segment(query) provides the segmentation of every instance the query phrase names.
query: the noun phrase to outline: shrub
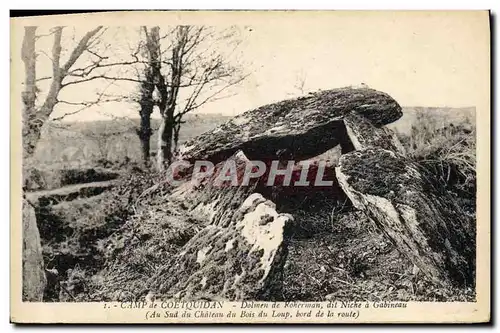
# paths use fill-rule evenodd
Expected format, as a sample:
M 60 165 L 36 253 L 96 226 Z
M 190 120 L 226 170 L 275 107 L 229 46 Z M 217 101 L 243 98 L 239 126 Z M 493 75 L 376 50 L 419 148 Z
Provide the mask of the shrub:
M 37 221 L 42 241 L 45 262 L 47 270 L 54 273 L 45 293 L 45 301 L 73 301 L 83 299 L 88 300 L 89 280 L 91 276 L 101 269 L 106 260 L 99 251 L 99 245 L 101 241 L 120 231 L 130 218 L 135 214 L 137 205 L 144 200 L 149 200 L 151 196 L 147 194 L 147 190 L 157 183 L 157 174 L 137 170 L 120 179 L 114 188 L 99 195 L 55 204 L 40 205 L 36 207 Z
M 433 184 L 442 191 L 455 197 L 458 203 L 464 211 L 470 214 L 475 214 L 476 186 L 476 132 L 475 125 L 469 118 L 457 124 L 439 122 L 437 118 L 428 113 L 419 113 L 408 135 L 400 134 L 400 138 L 407 151 L 407 155 L 419 165 L 424 175 L 428 175 Z

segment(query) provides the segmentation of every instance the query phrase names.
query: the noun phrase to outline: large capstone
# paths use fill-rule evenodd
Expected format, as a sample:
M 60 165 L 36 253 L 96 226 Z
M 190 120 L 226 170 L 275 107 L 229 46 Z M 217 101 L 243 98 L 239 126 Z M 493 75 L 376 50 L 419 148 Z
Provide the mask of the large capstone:
M 343 120 L 347 115 L 358 115 L 370 122 L 375 128 L 394 122 L 402 116 L 401 108 L 395 100 L 385 93 L 367 88 L 341 88 L 332 90 L 318 92 L 296 99 L 287 100 L 272 104 L 266 105 L 239 115 L 224 124 L 185 143 L 180 149 L 178 158 L 192 162 L 196 160 L 208 160 L 217 163 L 231 157 L 237 150 L 242 150 L 249 159 L 268 160 L 278 159 L 282 160 L 291 159 L 301 160 L 316 156 L 336 146 L 349 144 Z

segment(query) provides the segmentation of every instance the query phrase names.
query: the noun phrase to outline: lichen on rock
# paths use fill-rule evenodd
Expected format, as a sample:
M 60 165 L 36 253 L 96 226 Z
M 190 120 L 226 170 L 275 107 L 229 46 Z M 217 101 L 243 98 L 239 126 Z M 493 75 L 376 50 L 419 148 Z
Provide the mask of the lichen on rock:
M 378 127 L 394 122 L 402 116 L 401 106 L 387 94 L 368 88 L 355 89 L 348 87 L 317 92 L 297 99 L 285 100 L 277 103 L 266 105 L 239 115 L 224 124 L 185 143 L 180 149 L 179 158 L 191 161 L 200 159 L 207 160 L 217 163 L 232 156 L 236 151 L 241 150 L 251 159 L 258 159 L 262 160 L 275 158 L 279 150 L 286 150 L 293 153 L 294 157 L 299 160 L 314 157 L 341 143 L 344 138 L 343 130 L 344 126 L 342 120 L 349 115 L 357 115 L 369 121 L 373 126 Z
M 203 229 L 188 242 L 180 253 L 172 262 L 148 282 L 160 297 L 190 300 L 197 299 L 225 299 L 230 300 L 253 299 L 267 300 L 279 298 L 279 294 L 276 289 L 281 285 L 279 276 L 283 265 L 286 251 L 284 235 L 286 224 L 293 219 L 290 215 L 276 212 L 274 204 L 270 201 L 265 199 L 259 194 L 252 194 L 246 199 L 233 216 L 231 222 L 225 227 L 210 225 Z M 265 224 L 260 223 L 263 218 L 269 221 Z
M 42 252 L 40 235 L 38 230 L 34 207 L 25 199 L 23 199 L 22 224 L 23 222 L 22 273 L 22 297 L 23 301 L 40 302 L 43 300 L 44 291 L 47 283 Z
M 371 148 L 352 152 L 341 157 L 337 173 L 339 182 L 354 206 L 366 212 L 379 227 L 414 264 L 420 268 L 422 272 L 444 286 L 451 283 L 469 283 L 473 281 L 475 272 L 475 227 L 472 221 L 458 211 L 452 199 L 437 190 L 433 185 L 428 175 L 424 176 L 416 165 L 402 156 L 390 151 L 378 148 Z
M 402 155 L 405 155 L 405 150 L 401 143 L 393 131 L 386 127 L 375 127 L 368 119 L 356 114 L 347 115 L 343 120 L 346 128 L 347 135 L 352 144 L 353 150 L 358 150 L 372 147 L 385 149 L 396 152 Z
M 212 224 L 226 227 L 237 209 L 249 195 L 253 193 L 257 184 L 256 182 L 250 182 L 248 186 L 234 186 L 228 181 L 217 183 L 217 179 L 223 170 L 225 162 L 221 162 L 214 166 L 213 173 L 202 177 L 189 177 L 178 187 L 173 190 L 168 200 L 176 202 L 181 202 L 190 215 L 192 215 L 199 220 L 205 220 L 207 224 Z M 247 165 L 250 161 L 243 152 L 239 151 L 232 156 L 227 160 L 235 163 L 238 181 L 240 185 L 243 174 Z

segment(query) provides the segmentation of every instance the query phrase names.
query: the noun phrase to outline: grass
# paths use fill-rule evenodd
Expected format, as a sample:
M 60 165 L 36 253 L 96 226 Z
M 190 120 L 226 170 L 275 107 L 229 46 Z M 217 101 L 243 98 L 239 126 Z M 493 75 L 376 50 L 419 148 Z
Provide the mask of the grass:
M 66 288 L 74 291 L 73 297 L 65 297 L 63 301 L 107 301 L 112 300 L 129 301 L 144 297 L 148 292 L 149 285 L 147 281 L 166 265 L 173 256 L 179 252 L 184 244 L 199 231 L 201 227 L 198 222 L 181 214 L 176 213 L 177 210 L 165 201 L 164 196 L 160 190 L 131 204 L 133 213 L 129 214 L 122 224 L 112 232 L 95 239 L 93 243 L 96 256 L 100 258 L 100 265 L 93 266 L 91 270 L 81 267 L 77 270 L 71 270 L 66 281 Z
M 404 291 L 406 296 L 411 296 L 403 285 L 399 288 L 394 284 L 400 276 L 405 274 L 409 264 L 377 230 L 371 221 L 361 214 L 356 212 L 350 212 L 341 217 L 329 232 L 324 232 L 308 238 L 292 238 L 289 245 L 289 253 L 284 270 L 284 296 L 286 300 L 307 301 L 324 301 L 328 299 L 345 300 L 369 300 L 394 299 L 391 294 Z
M 420 114 L 413 125 L 409 135 L 399 134 L 401 140 L 406 149 L 408 156 L 419 165 L 424 173 L 430 175 L 436 187 L 446 193 L 454 196 L 464 212 L 471 215 L 475 215 L 476 193 L 476 134 L 475 123 L 474 119 L 466 118 L 458 123 L 443 123 L 432 117 Z
M 298 224 L 289 237 L 288 252 L 283 274 L 283 298 L 292 301 L 323 301 L 331 299 L 337 300 L 380 301 L 475 301 L 475 292 L 473 286 L 456 286 L 444 288 L 437 285 L 426 277 L 404 256 L 398 250 L 365 214 L 339 202 L 324 202 L 325 208 L 332 211 L 329 219 L 326 211 L 297 211 L 293 214 Z

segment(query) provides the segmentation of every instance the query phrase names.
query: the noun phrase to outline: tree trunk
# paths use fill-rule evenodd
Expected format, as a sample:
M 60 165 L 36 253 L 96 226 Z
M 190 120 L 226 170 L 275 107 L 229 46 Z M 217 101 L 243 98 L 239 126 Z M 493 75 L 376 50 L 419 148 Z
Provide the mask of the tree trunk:
M 25 83 L 26 88 L 23 94 L 24 113 L 23 126 L 23 146 L 25 157 L 29 158 L 33 155 L 37 143 L 40 138 L 42 126 L 49 117 L 58 101 L 57 97 L 62 86 L 62 81 L 66 72 L 60 66 L 62 27 L 55 28 L 52 52 L 52 81 L 46 99 L 41 107 L 38 111 L 35 106 L 37 89 L 36 84 L 36 60 L 35 45 L 36 37 L 35 35 L 36 27 L 25 27 L 25 34 L 22 49 L 22 58 L 25 65 L 25 70 L 26 74 Z
M 141 112 L 141 116 L 140 131 L 139 129 L 138 134 L 141 144 L 141 149 L 143 157 L 143 161 L 147 167 L 148 164 L 149 166 L 150 154 L 150 138 L 152 134 L 152 132 L 150 124 L 150 116 L 147 117 L 142 115 L 142 113 Z
M 173 129 L 174 125 L 173 116 L 169 112 L 165 112 L 163 117 L 160 126 L 158 134 L 158 140 L 157 163 L 157 169 L 160 171 L 164 170 L 165 166 L 171 163 L 172 157 L 172 149 Z
M 160 101 L 159 106 L 162 117 L 162 123 L 158 135 L 158 141 L 157 164 L 158 170 L 163 170 L 166 164 L 170 164 L 172 157 L 172 143 L 176 124 L 174 114 L 176 107 L 177 98 L 183 72 L 183 58 L 185 55 L 185 49 L 187 42 L 187 27 L 180 26 L 177 31 L 177 36 L 178 40 L 172 49 L 172 57 L 170 65 L 171 75 L 171 79 L 168 84 L 161 72 L 161 64 L 160 57 L 161 55 L 159 42 L 160 38 L 159 33 L 159 27 L 152 28 L 147 36 L 147 43 L 149 52 L 153 78 L 160 95 Z
M 164 137 L 165 128 L 166 126 L 165 119 L 162 119 L 158 132 L 157 150 L 156 154 L 157 170 L 159 171 L 163 171 L 164 167 L 164 157 L 163 150 L 165 145 L 163 135 Z
M 60 60 L 62 47 L 61 46 L 62 33 L 63 27 L 55 27 L 51 58 L 52 64 L 52 81 L 46 98 L 42 106 L 37 110 L 35 105 L 37 88 L 36 85 L 36 53 L 35 49 L 36 35 L 36 27 L 26 27 L 22 48 L 22 59 L 25 65 L 25 90 L 22 95 L 23 103 L 23 146 L 25 158 L 29 158 L 33 155 L 37 143 L 40 137 L 42 126 L 49 118 L 55 106 L 58 102 L 58 96 L 62 86 L 62 82 L 70 69 L 88 47 L 88 43 L 94 35 L 103 28 L 99 26 L 85 35 L 71 53 L 66 63 L 61 67 Z
M 153 81 L 152 72 L 150 68 L 146 72 L 146 78 L 145 82 L 141 84 L 140 117 L 140 128 L 137 132 L 141 143 L 141 148 L 143 156 L 143 160 L 146 166 L 150 165 L 149 164 L 150 156 L 150 138 L 152 134 L 151 123 L 151 115 L 153 111 L 154 106 L 153 97 L 154 88 L 155 88 Z
M 178 148 L 179 138 L 181 125 L 182 123 L 180 119 L 179 121 L 175 123 L 174 128 L 173 138 L 174 144 L 173 151 L 175 152 Z
M 36 120 L 36 107 L 35 107 L 37 87 L 36 86 L 36 62 L 35 43 L 36 37 L 35 35 L 37 27 L 25 27 L 25 34 L 22 46 L 22 58 L 25 68 L 25 89 L 22 94 L 23 108 L 23 126 L 22 130 L 23 138 L 23 146 L 24 156 L 27 157 L 31 156 L 34 152 L 36 143 L 36 133 L 41 125 Z

